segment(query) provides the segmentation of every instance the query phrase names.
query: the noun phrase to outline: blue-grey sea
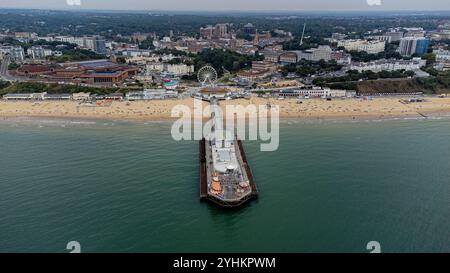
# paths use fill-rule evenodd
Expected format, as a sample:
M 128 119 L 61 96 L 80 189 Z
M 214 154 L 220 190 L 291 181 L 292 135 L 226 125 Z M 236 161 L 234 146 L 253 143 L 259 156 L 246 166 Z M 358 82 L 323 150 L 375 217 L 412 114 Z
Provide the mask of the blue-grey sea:
M 280 127 L 280 148 L 274 152 L 261 152 L 259 142 L 245 142 L 245 148 L 261 197 L 238 210 L 224 210 L 199 201 L 198 143 L 194 141 L 175 142 L 170 136 L 171 122 L 135 122 L 40 119 L 16 119 L 0 121 L 0 252 L 68 252 L 65 247 L 69 241 L 79 241 L 83 252 L 368 252 L 365 247 L 369 241 L 379 241 L 382 252 L 450 252 L 450 119 L 419 119 L 315 121 L 282 120 Z

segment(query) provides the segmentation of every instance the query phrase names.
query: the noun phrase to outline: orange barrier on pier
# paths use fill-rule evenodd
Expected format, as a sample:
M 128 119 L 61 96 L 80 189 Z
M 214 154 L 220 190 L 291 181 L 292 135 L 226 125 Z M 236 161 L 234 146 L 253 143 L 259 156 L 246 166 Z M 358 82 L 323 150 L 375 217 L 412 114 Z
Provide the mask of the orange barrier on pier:
M 199 157 L 200 165 L 199 163 L 200 185 L 199 189 L 200 195 L 200 201 L 208 201 L 221 207 L 226 208 L 234 208 L 239 207 L 245 204 L 249 200 L 258 198 L 258 191 L 254 179 L 253 174 L 248 164 L 242 142 L 239 140 L 237 140 L 238 148 L 240 152 L 243 163 L 243 168 L 245 169 L 252 191 L 249 195 L 242 199 L 238 201 L 224 201 L 214 197 L 208 193 L 208 185 L 207 170 L 206 163 L 207 165 L 206 154 L 206 140 L 202 139 L 199 143 Z

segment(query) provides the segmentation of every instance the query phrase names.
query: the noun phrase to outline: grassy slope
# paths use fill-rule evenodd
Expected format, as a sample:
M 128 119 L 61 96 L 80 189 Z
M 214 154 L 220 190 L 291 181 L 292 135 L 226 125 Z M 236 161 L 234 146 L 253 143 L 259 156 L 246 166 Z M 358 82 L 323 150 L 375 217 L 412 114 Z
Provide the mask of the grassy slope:
M 389 80 L 371 81 L 357 82 L 357 91 L 360 93 L 394 93 L 417 92 L 421 92 L 431 94 L 450 93 L 450 89 L 445 86 L 438 84 L 432 86 L 421 83 L 421 81 L 414 79 L 401 79 L 397 80 Z

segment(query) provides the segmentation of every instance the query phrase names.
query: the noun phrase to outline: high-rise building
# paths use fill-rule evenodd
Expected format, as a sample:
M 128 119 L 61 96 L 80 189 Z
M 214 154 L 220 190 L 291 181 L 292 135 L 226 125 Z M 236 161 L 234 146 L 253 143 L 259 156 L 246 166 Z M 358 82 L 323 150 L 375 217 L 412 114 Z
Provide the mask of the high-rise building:
M 422 38 L 412 37 L 406 37 L 401 39 L 399 49 L 399 53 L 404 56 L 411 56 L 415 54 L 422 55 L 426 53 L 427 53 L 430 41 L 426 38 L 420 37 Z
M 218 24 L 215 26 L 215 30 L 216 34 L 219 38 L 223 38 L 227 37 L 228 33 L 228 24 Z
M 404 56 L 410 56 L 414 54 L 415 52 L 416 43 L 416 39 L 411 37 L 407 38 L 402 38 L 400 42 L 399 51 L 400 54 Z
M 73 41 L 76 41 L 76 44 L 82 47 L 93 51 L 99 54 L 106 54 L 106 44 L 105 40 L 102 36 L 96 35 L 95 36 L 91 36 L 79 38 L 77 38 Z
M 94 51 L 99 54 L 106 54 L 106 48 L 105 39 L 103 37 L 99 36 L 95 36 L 95 44 Z
M 418 39 L 417 41 L 416 48 L 416 52 L 414 53 L 421 55 L 425 54 L 429 51 L 428 50 L 430 44 L 430 40 L 425 38 L 423 39 Z
M 95 38 L 93 37 L 84 37 L 83 42 L 83 47 L 93 51 L 95 51 Z
M 247 34 L 251 35 L 256 33 L 256 28 L 252 25 L 254 24 L 249 23 L 247 24 L 243 27 L 243 32 Z
M 200 28 L 200 36 L 203 38 L 208 40 L 212 39 L 213 33 L 213 27 L 211 26 L 208 26 Z
M 200 36 L 205 39 L 209 40 L 212 39 L 229 38 L 229 34 L 228 29 L 229 25 L 227 24 L 217 24 L 214 26 L 208 25 L 208 26 L 200 28 Z

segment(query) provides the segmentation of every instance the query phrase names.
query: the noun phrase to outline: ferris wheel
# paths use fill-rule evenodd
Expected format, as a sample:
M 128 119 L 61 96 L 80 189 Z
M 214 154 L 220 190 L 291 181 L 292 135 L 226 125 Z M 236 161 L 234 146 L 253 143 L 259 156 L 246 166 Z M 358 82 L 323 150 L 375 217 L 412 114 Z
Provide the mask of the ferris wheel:
M 211 66 L 207 65 L 208 66 L 204 66 L 198 71 L 197 78 L 200 83 L 205 86 L 209 85 L 212 86 L 217 81 L 218 77 L 217 71 Z

